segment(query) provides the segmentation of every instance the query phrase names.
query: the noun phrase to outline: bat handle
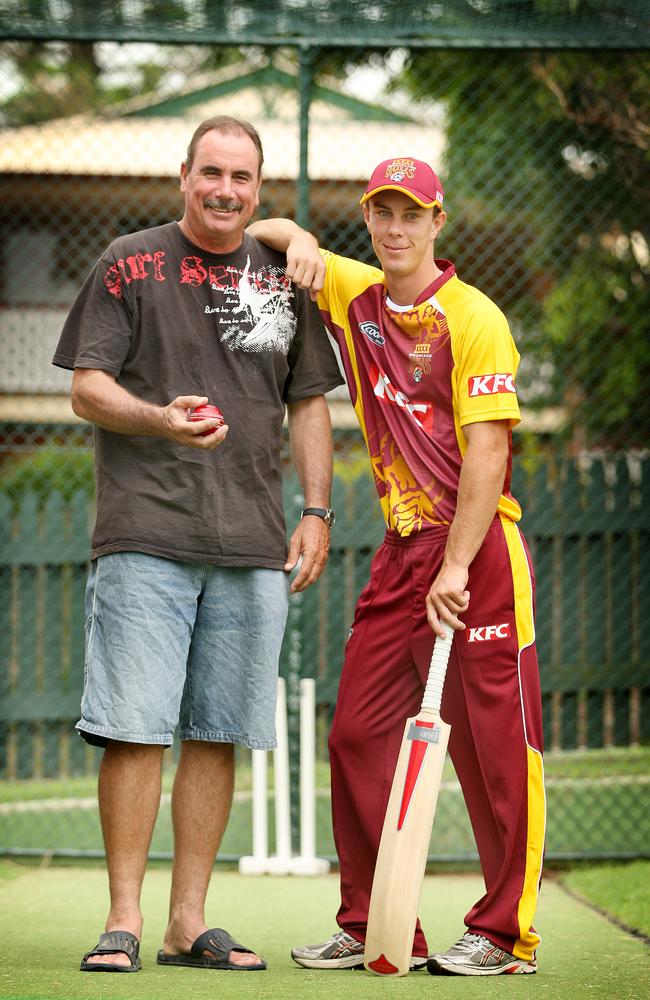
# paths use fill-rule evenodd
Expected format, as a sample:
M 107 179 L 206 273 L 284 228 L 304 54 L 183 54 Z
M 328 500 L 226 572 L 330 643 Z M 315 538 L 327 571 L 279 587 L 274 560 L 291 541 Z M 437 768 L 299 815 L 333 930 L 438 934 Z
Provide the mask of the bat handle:
M 440 712 L 442 696 L 447 667 L 453 639 L 454 630 L 448 625 L 445 637 L 437 636 L 434 646 L 426 685 L 422 703 L 421 710 Z

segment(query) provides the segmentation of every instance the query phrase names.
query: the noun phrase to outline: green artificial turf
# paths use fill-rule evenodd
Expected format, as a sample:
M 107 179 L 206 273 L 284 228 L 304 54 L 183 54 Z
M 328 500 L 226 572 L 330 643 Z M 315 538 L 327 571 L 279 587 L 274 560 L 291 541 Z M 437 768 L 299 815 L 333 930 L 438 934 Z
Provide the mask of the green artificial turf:
M 636 862 L 594 865 L 579 865 L 563 874 L 562 881 L 569 889 L 579 894 L 629 927 L 633 928 L 650 939 L 650 861 L 636 861 Z
M 544 882 L 536 925 L 543 939 L 537 976 L 481 979 L 438 978 L 421 972 L 398 980 L 382 980 L 360 971 L 325 972 L 299 969 L 288 956 L 293 943 L 311 943 L 327 937 L 335 927 L 334 916 L 338 900 L 338 877 L 303 878 L 244 877 L 232 872 L 215 872 L 207 904 L 211 923 L 220 925 L 263 954 L 269 963 L 268 971 L 259 973 L 215 972 L 182 968 L 162 969 L 154 961 L 164 930 L 170 876 L 167 867 L 148 871 L 143 894 L 145 929 L 142 945 L 143 972 L 133 975 L 82 974 L 77 970 L 81 954 L 95 943 L 106 912 L 106 876 L 101 868 L 27 867 L 4 861 L 0 874 L 13 873 L 0 881 L 0 1000 L 202 1000 L 251 998 L 257 1000 L 292 997 L 319 1000 L 376 1000 L 380 998 L 457 998 L 514 997 L 529 1000 L 585 1000 L 602 995 L 620 1000 L 640 1000 L 650 994 L 650 949 L 572 897 L 551 880 Z M 462 916 L 482 890 L 482 880 L 474 875 L 434 875 L 425 880 L 421 911 L 431 950 L 445 948 L 462 932 Z

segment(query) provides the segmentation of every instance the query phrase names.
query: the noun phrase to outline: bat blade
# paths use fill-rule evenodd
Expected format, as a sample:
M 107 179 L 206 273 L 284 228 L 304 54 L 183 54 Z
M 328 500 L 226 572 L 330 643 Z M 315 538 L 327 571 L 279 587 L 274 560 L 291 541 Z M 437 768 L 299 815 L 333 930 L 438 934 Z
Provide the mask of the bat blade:
M 407 720 L 384 823 L 373 881 L 365 945 L 365 968 L 378 975 L 400 976 L 408 973 L 422 885 L 449 734 L 451 728 L 433 713 L 421 712 L 415 717 Z M 413 738 L 423 729 L 429 730 L 426 739 Z
M 403 976 L 409 972 L 418 908 L 445 757 L 451 727 L 440 718 L 439 707 L 451 639 L 437 640 L 423 706 L 417 716 L 407 719 L 384 821 L 373 881 L 364 951 L 364 965 L 368 971 L 381 976 Z M 430 692 L 432 684 L 436 688 L 432 697 Z

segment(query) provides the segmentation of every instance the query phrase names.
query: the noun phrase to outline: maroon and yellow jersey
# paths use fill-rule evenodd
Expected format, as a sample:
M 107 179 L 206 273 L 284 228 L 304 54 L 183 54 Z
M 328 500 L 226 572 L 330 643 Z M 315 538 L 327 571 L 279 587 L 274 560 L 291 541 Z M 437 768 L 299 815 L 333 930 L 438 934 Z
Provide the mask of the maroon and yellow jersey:
M 519 357 L 504 314 L 483 293 L 459 280 L 450 261 L 435 261 L 443 272 L 412 306 L 396 305 L 388 295 L 381 270 L 322 250 L 327 268 L 326 280 L 318 302 L 326 326 L 339 345 L 351 397 L 368 448 L 377 489 L 388 528 L 404 536 L 435 525 L 450 524 L 454 518 L 461 465 L 467 446 L 462 427 L 471 423 L 507 419 L 511 428 L 521 420 L 514 383 Z M 497 510 L 516 522 L 521 516 L 520 506 L 510 493 L 511 449 L 503 490 Z

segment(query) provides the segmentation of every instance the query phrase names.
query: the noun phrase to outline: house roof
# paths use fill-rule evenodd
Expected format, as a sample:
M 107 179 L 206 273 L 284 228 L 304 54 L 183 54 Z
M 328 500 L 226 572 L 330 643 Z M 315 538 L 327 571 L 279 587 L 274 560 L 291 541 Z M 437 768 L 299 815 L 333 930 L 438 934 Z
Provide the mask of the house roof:
M 223 100 L 227 99 L 231 114 L 241 117 L 252 117 L 251 110 L 255 110 L 255 119 L 293 122 L 298 118 L 300 98 L 298 77 L 294 66 L 277 55 L 274 62 L 248 68 L 242 73 L 242 61 L 215 72 L 194 75 L 186 85 L 162 98 L 148 96 L 133 99 L 121 105 L 123 114 L 147 117 L 176 116 L 194 112 L 199 105 L 200 113 L 217 101 L 219 109 L 223 112 Z M 345 92 L 334 80 L 328 85 L 313 83 L 310 113 L 311 119 L 319 123 L 342 119 L 404 123 L 414 123 L 412 117 L 382 104 L 370 102 Z
M 252 121 L 260 131 L 265 153 L 264 175 L 272 179 L 296 179 L 299 172 L 299 92 L 297 75 L 271 64 L 242 72 L 241 63 L 209 76 L 195 77 L 185 89 L 159 98 L 137 98 L 98 114 L 75 115 L 35 125 L 4 130 L 0 147 L 0 173 L 10 174 L 177 177 L 193 129 L 206 117 L 225 113 Z M 382 105 L 364 101 L 343 92 L 340 87 L 315 85 L 310 109 L 309 174 L 313 180 L 334 179 L 359 181 L 366 178 L 378 160 L 394 156 L 413 156 L 439 165 L 445 143 L 440 125 L 419 121 Z

